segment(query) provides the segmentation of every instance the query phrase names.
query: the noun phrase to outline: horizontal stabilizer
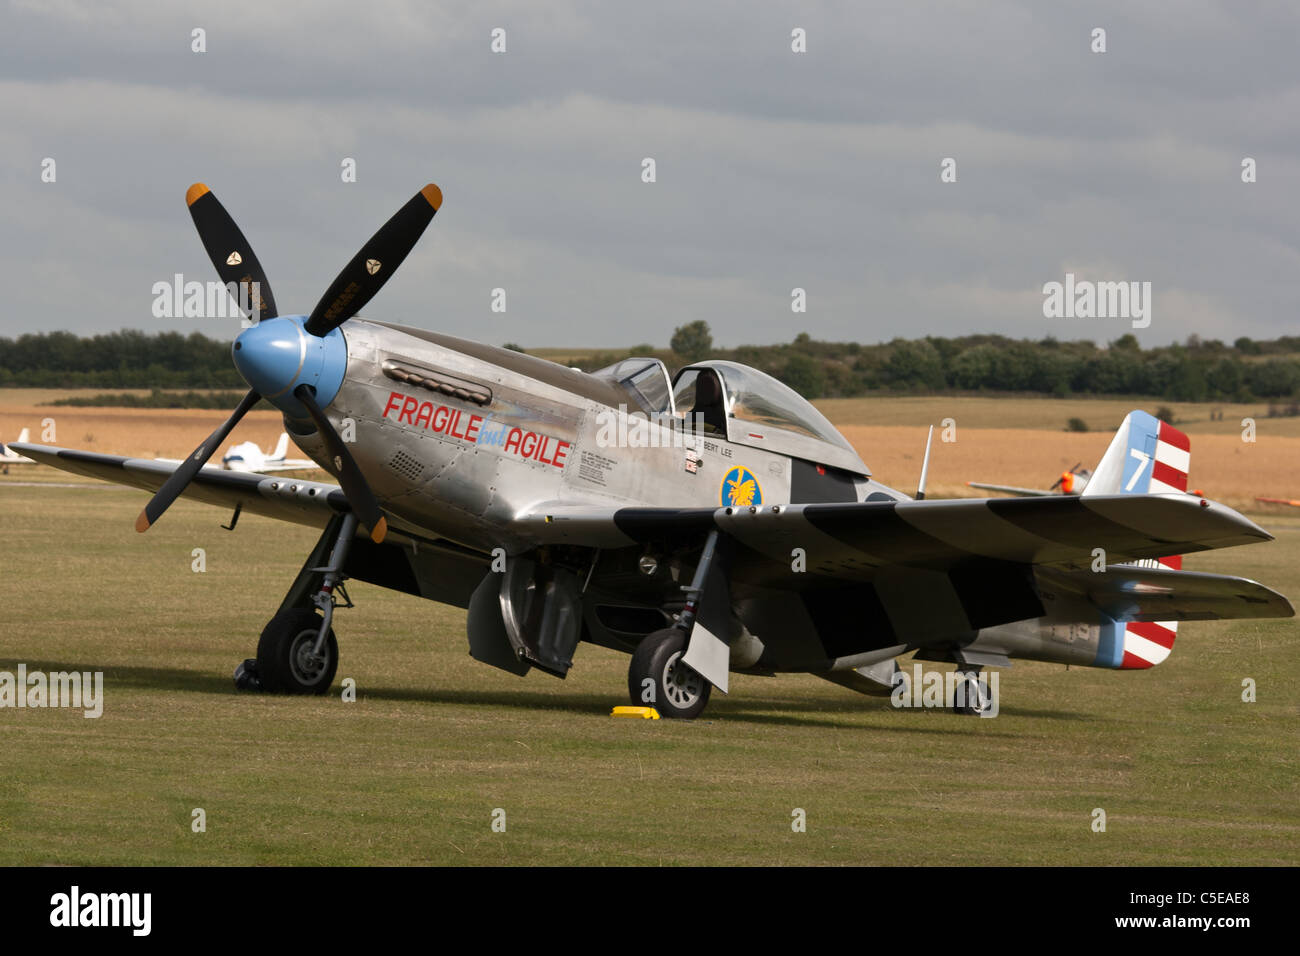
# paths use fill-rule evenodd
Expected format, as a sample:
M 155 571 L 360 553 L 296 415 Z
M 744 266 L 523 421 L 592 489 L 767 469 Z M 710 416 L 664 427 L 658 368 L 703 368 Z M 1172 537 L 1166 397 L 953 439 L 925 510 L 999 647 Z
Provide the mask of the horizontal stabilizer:
M 1121 565 L 1113 565 L 1100 572 L 1039 569 L 1039 584 L 1081 595 L 1110 618 L 1118 622 L 1167 622 L 1201 620 L 1293 617 L 1294 609 L 1286 597 L 1252 580 L 1233 576 Z
M 985 490 L 989 490 L 1022 497 L 1036 497 L 1053 495 L 1051 491 L 1013 486 L 968 481 L 966 484 L 970 487 Z

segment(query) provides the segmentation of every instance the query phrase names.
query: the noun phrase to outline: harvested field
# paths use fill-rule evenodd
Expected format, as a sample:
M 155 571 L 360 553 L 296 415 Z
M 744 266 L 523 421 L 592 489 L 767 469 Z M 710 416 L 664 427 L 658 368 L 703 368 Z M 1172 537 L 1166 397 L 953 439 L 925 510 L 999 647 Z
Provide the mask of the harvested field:
M 944 443 L 937 426 L 929 481 L 931 497 L 981 494 L 964 483 L 971 480 L 1047 489 L 1061 472 L 1078 462 L 1094 468 L 1124 414 L 1142 403 L 1122 400 L 1027 400 L 958 397 L 858 399 L 819 403 L 856 448 L 879 481 L 913 494 L 924 450 L 926 424 L 952 417 L 956 422 L 956 441 Z M 1300 418 L 1257 418 L 1257 442 L 1241 441 L 1240 419 L 1250 412 L 1260 414 L 1261 406 L 1183 406 L 1175 409 L 1193 440 L 1192 484 L 1210 496 L 1240 510 L 1277 510 L 1254 502 L 1255 495 L 1293 497 L 1300 492 Z M 57 407 L 36 404 L 62 394 L 48 390 L 0 390 L 0 440 L 13 440 L 23 426 L 31 429 L 33 441 L 41 441 L 42 420 L 53 418 L 56 436 L 47 442 L 104 453 L 146 457 L 183 458 L 224 419 L 224 412 L 214 410 Z M 225 444 L 251 440 L 269 451 L 282 431 L 281 417 L 274 412 L 256 411 L 248 414 Z M 1067 432 L 1056 426 L 1066 412 L 1088 417 L 1098 430 L 1083 433 Z M 38 480 L 59 474 L 45 468 L 25 470 L 22 474 Z M 1224 409 L 1225 421 L 1208 421 L 1210 407 Z M 1014 427 L 991 427 L 1005 418 Z

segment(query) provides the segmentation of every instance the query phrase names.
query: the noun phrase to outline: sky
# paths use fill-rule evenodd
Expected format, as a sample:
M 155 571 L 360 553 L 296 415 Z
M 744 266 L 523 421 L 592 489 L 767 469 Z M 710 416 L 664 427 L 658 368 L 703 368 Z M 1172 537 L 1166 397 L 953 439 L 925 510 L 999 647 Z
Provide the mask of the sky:
M 87 335 L 126 328 L 234 337 L 237 320 L 153 316 L 155 283 L 216 280 L 183 202 L 190 182 L 207 182 L 241 226 L 267 270 L 281 313 L 307 312 L 362 243 L 427 181 L 440 185 L 446 201 L 418 246 L 363 315 L 497 344 L 587 347 L 666 346 L 674 327 L 702 318 L 720 346 L 787 342 L 803 331 L 818 339 L 865 342 L 982 333 L 1106 342 L 1134 330 L 1128 317 L 1045 317 L 1044 284 L 1075 280 L 1151 283 L 1151 324 L 1135 332 L 1145 346 L 1201 338 L 1297 334 L 1293 288 L 1300 273 L 1300 4 L 1244 2 L 831 2 L 477 3 L 70 0 L 4 0 L 0 14 L 0 274 L 6 294 L 0 336 L 64 329 Z M 793 289 L 805 289 L 806 312 L 791 311 Z M 495 288 L 505 289 L 505 312 L 491 310 Z M 943 160 L 955 161 L 955 182 L 941 180 Z M 1254 159 L 1256 182 L 1241 181 L 1246 158 Z M 355 160 L 356 182 L 344 182 L 343 160 Z M 643 182 L 644 159 L 654 159 L 655 182 Z M 794 52 L 792 31 L 803 30 L 806 52 Z M 496 29 L 504 31 L 505 52 L 492 51 Z

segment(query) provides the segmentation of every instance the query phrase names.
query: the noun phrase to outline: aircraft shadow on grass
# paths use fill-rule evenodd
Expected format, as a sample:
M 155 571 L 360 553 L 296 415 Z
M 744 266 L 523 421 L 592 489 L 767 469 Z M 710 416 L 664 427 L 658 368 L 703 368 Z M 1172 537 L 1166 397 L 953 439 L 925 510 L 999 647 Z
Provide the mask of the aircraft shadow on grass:
M 587 694 L 559 697 L 549 694 L 512 690 L 420 689 L 378 686 L 358 688 L 358 699 L 477 706 L 529 711 L 565 711 L 607 715 L 612 707 L 612 694 Z M 793 699 L 743 701 L 736 699 L 719 702 L 715 717 L 757 724 L 834 728 L 872 732 L 950 734 L 954 732 L 953 724 L 922 726 L 900 713 L 896 727 L 867 726 L 835 719 L 837 714 L 861 713 L 862 705 L 850 696 L 842 708 L 828 708 L 824 701 Z M 225 696 L 242 695 L 227 677 L 207 672 L 175 668 L 81 662 L 27 660 L 27 672 L 103 671 L 106 697 L 114 685 L 145 689 L 190 692 Z M 1002 713 L 1008 717 L 1048 719 L 1058 721 L 1087 721 L 1090 715 L 1060 710 L 1002 707 Z M 991 734 L 985 721 L 974 723 L 984 737 Z M 888 705 L 882 697 L 875 702 L 884 712 Z M 1016 736 L 1006 732 L 994 736 Z

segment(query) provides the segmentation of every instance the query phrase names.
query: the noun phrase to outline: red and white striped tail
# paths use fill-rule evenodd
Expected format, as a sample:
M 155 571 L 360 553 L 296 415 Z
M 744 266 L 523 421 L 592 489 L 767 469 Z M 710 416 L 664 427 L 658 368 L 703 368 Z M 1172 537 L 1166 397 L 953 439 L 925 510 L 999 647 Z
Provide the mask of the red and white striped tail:
M 1151 477 L 1146 493 L 1170 493 L 1187 491 L 1190 459 L 1190 442 L 1187 435 L 1165 422 L 1158 421 L 1159 428 L 1155 446 Z
M 1126 417 L 1093 476 L 1083 492 L 1084 496 L 1107 494 L 1152 494 L 1187 493 L 1190 458 L 1190 441 L 1186 434 L 1144 412 L 1134 411 Z M 1129 622 L 1124 625 L 1122 656 L 1118 666 L 1123 669 L 1143 669 L 1157 665 L 1169 657 L 1177 632 L 1177 621 L 1164 622 Z M 1135 562 L 1140 566 L 1182 570 L 1181 555 Z

